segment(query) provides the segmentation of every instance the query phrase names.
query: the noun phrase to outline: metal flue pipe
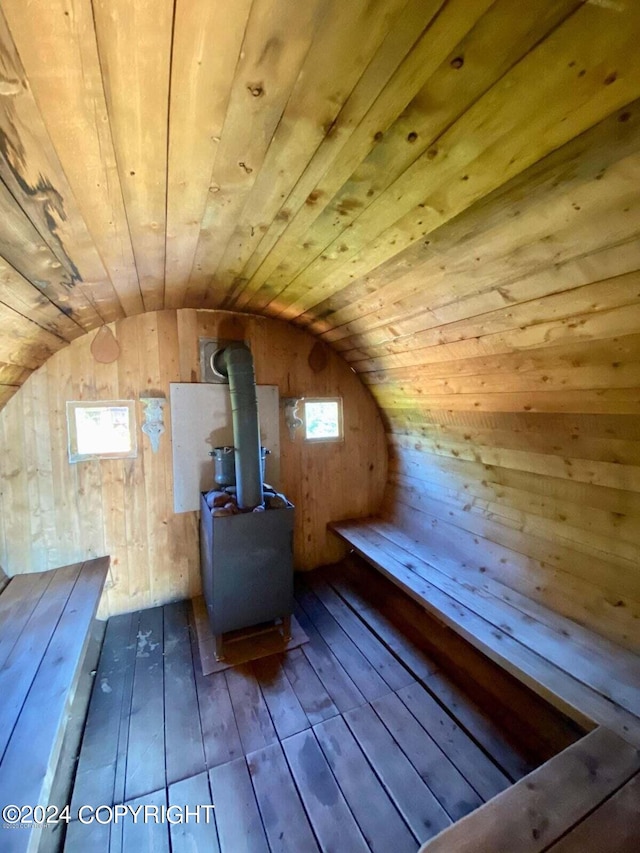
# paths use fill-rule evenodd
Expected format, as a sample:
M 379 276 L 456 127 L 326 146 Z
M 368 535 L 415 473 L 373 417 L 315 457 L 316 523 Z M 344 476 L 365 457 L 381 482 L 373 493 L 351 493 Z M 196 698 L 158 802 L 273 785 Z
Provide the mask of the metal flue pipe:
M 263 503 L 263 487 L 260 437 L 254 366 L 251 351 L 243 342 L 229 344 L 215 355 L 214 360 L 215 369 L 224 376 L 228 377 L 231 401 L 235 454 L 236 488 L 237 505 L 242 509 L 251 509 Z

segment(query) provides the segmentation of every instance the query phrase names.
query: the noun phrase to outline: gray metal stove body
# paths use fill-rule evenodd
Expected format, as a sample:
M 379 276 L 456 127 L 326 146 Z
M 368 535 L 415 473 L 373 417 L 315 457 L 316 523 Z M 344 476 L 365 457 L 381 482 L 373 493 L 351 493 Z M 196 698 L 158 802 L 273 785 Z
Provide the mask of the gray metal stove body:
M 231 515 L 214 515 L 201 495 L 201 571 L 205 598 L 212 630 L 216 641 L 216 658 L 222 659 L 222 634 L 231 631 L 282 618 L 285 638 L 290 635 L 290 618 L 293 608 L 293 506 L 264 510 L 264 496 L 262 474 L 262 459 L 253 362 L 250 350 L 243 343 L 232 343 L 217 353 L 214 358 L 217 371 L 228 378 L 231 397 L 235 455 L 236 496 L 239 513 Z
M 214 518 L 203 496 L 201 496 L 201 568 L 204 594 L 213 636 L 282 618 L 287 623 L 293 608 L 293 553 L 292 549 L 294 506 L 257 513 L 252 512 Z

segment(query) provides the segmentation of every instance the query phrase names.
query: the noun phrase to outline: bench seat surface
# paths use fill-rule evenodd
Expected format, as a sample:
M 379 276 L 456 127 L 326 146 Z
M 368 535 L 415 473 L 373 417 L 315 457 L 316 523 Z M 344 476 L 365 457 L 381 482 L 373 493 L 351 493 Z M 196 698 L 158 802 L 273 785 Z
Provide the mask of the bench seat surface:
M 103 557 L 45 572 L 14 576 L 0 597 L 0 803 L 21 806 L 47 805 L 50 790 L 70 707 L 109 565 L 109 557 Z M 5 831 L 2 840 L 2 851 L 28 850 L 30 833 L 25 831 Z
M 420 849 L 420 853 L 529 853 L 578 853 L 615 851 L 619 853 L 635 853 L 640 825 L 637 796 L 640 779 L 640 755 L 636 749 L 606 728 L 598 728 L 477 810 L 426 842 Z
M 640 657 L 491 578 L 479 585 L 471 570 L 452 566 L 445 558 L 436 561 L 423 545 L 381 518 L 366 519 L 333 523 L 330 527 L 358 553 L 434 615 L 570 717 L 588 729 L 602 724 L 640 747 L 640 662 Z

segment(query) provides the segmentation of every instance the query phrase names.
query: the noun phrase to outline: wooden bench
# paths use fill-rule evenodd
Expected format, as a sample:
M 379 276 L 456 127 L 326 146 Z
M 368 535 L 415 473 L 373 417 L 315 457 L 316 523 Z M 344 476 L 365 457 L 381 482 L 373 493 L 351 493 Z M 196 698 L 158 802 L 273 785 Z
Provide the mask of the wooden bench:
M 10 804 L 20 807 L 49 804 L 54 776 L 82 666 L 89 642 L 90 633 L 109 565 L 109 557 L 104 557 L 42 573 L 18 575 L 12 578 L 0 596 L 0 807 Z M 5 853 L 36 850 L 42 833 L 37 829 L 4 829 L 0 826 L 0 849 Z
M 455 570 L 445 561 L 437 562 L 423 545 L 382 519 L 371 518 L 330 524 L 330 528 L 371 564 L 432 614 L 533 690 L 587 730 L 603 725 L 635 746 L 640 746 L 640 657 L 492 579 L 488 579 L 480 586 L 462 569 Z
M 614 850 L 618 853 L 636 853 L 640 836 L 640 755 L 636 749 L 605 728 L 598 728 L 469 815 L 446 829 L 421 847 L 419 853 L 495 853 L 513 851 L 520 853 L 603 853 Z

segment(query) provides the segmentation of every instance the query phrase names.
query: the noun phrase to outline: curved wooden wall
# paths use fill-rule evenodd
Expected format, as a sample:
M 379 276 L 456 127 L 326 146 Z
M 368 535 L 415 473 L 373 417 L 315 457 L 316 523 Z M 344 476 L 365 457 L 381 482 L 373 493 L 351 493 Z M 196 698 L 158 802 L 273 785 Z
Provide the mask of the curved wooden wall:
M 99 364 L 90 353 L 91 333 L 58 353 L 33 374 L 0 414 L 0 441 L 9 451 L 0 457 L 0 563 L 9 574 L 46 569 L 101 554 L 111 554 L 112 563 L 101 615 L 110 615 L 196 594 L 200 588 L 197 513 L 172 513 L 172 465 L 169 416 L 158 454 L 153 454 L 147 437 L 138 431 L 139 453 L 137 459 L 100 461 L 69 465 L 67 455 L 66 400 L 138 398 L 151 390 L 169 393 L 169 382 L 198 381 L 198 336 L 243 337 L 252 345 L 258 384 L 278 384 L 281 395 L 341 395 L 343 399 L 345 439 L 342 444 L 304 444 L 299 437 L 291 441 L 285 426 L 281 424 L 281 486 L 296 506 L 295 566 L 306 569 L 339 559 L 343 549 L 326 531 L 327 521 L 378 510 L 386 478 L 386 451 L 383 425 L 371 396 L 342 359 L 311 336 L 284 323 L 270 319 L 185 309 L 153 312 L 119 321 L 112 326 L 122 351 L 116 363 Z
M 640 649 L 640 290 L 637 197 L 638 151 L 614 139 L 617 118 L 604 124 L 569 151 L 563 150 L 536 167 L 535 171 L 436 233 L 433 245 L 404 256 L 404 274 L 384 281 L 384 271 L 359 298 L 347 288 L 340 314 L 346 325 L 323 333 L 357 369 L 385 414 L 391 454 L 386 508 L 391 518 L 480 585 L 485 573 L 631 648 Z
M 41 435 L 33 416 L 48 393 L 53 408 L 73 386 L 45 382 L 55 365 L 68 364 L 77 385 L 116 381 L 83 373 L 71 356 L 88 345 L 83 335 L 103 324 L 159 308 L 220 308 L 264 314 L 302 326 L 342 353 L 369 386 L 386 417 L 393 458 L 386 504 L 392 517 L 477 581 L 488 573 L 624 643 L 638 642 L 640 589 L 639 421 L 640 351 L 640 4 L 618 0 L 309 0 L 139 0 L 2 0 L 0 36 L 0 407 L 34 370 L 69 344 L 32 382 L 3 420 L 4 528 L 19 544 L 11 561 L 28 565 L 49 540 L 64 555 L 49 486 L 63 462 L 48 452 L 49 425 Z M 120 505 L 107 503 L 113 529 L 132 535 L 118 545 L 131 566 L 148 547 L 148 497 L 134 469 L 132 517 L 123 521 Z M 322 529 L 329 476 L 319 463 L 309 498 L 309 548 L 333 554 Z M 137 389 L 156 350 L 137 343 L 140 358 L 117 377 L 118 387 Z M 95 474 L 68 514 L 80 519 L 82 501 L 104 513 Z M 160 362 L 166 374 L 188 376 L 195 357 L 177 345 L 177 363 Z M 353 514 L 376 504 L 343 498 L 335 514 Z M 119 335 L 155 322 L 151 316 L 119 323 Z M 151 499 L 169 475 L 147 469 Z M 155 600 L 151 577 L 139 605 Z M 71 543 L 90 535 L 74 527 Z

